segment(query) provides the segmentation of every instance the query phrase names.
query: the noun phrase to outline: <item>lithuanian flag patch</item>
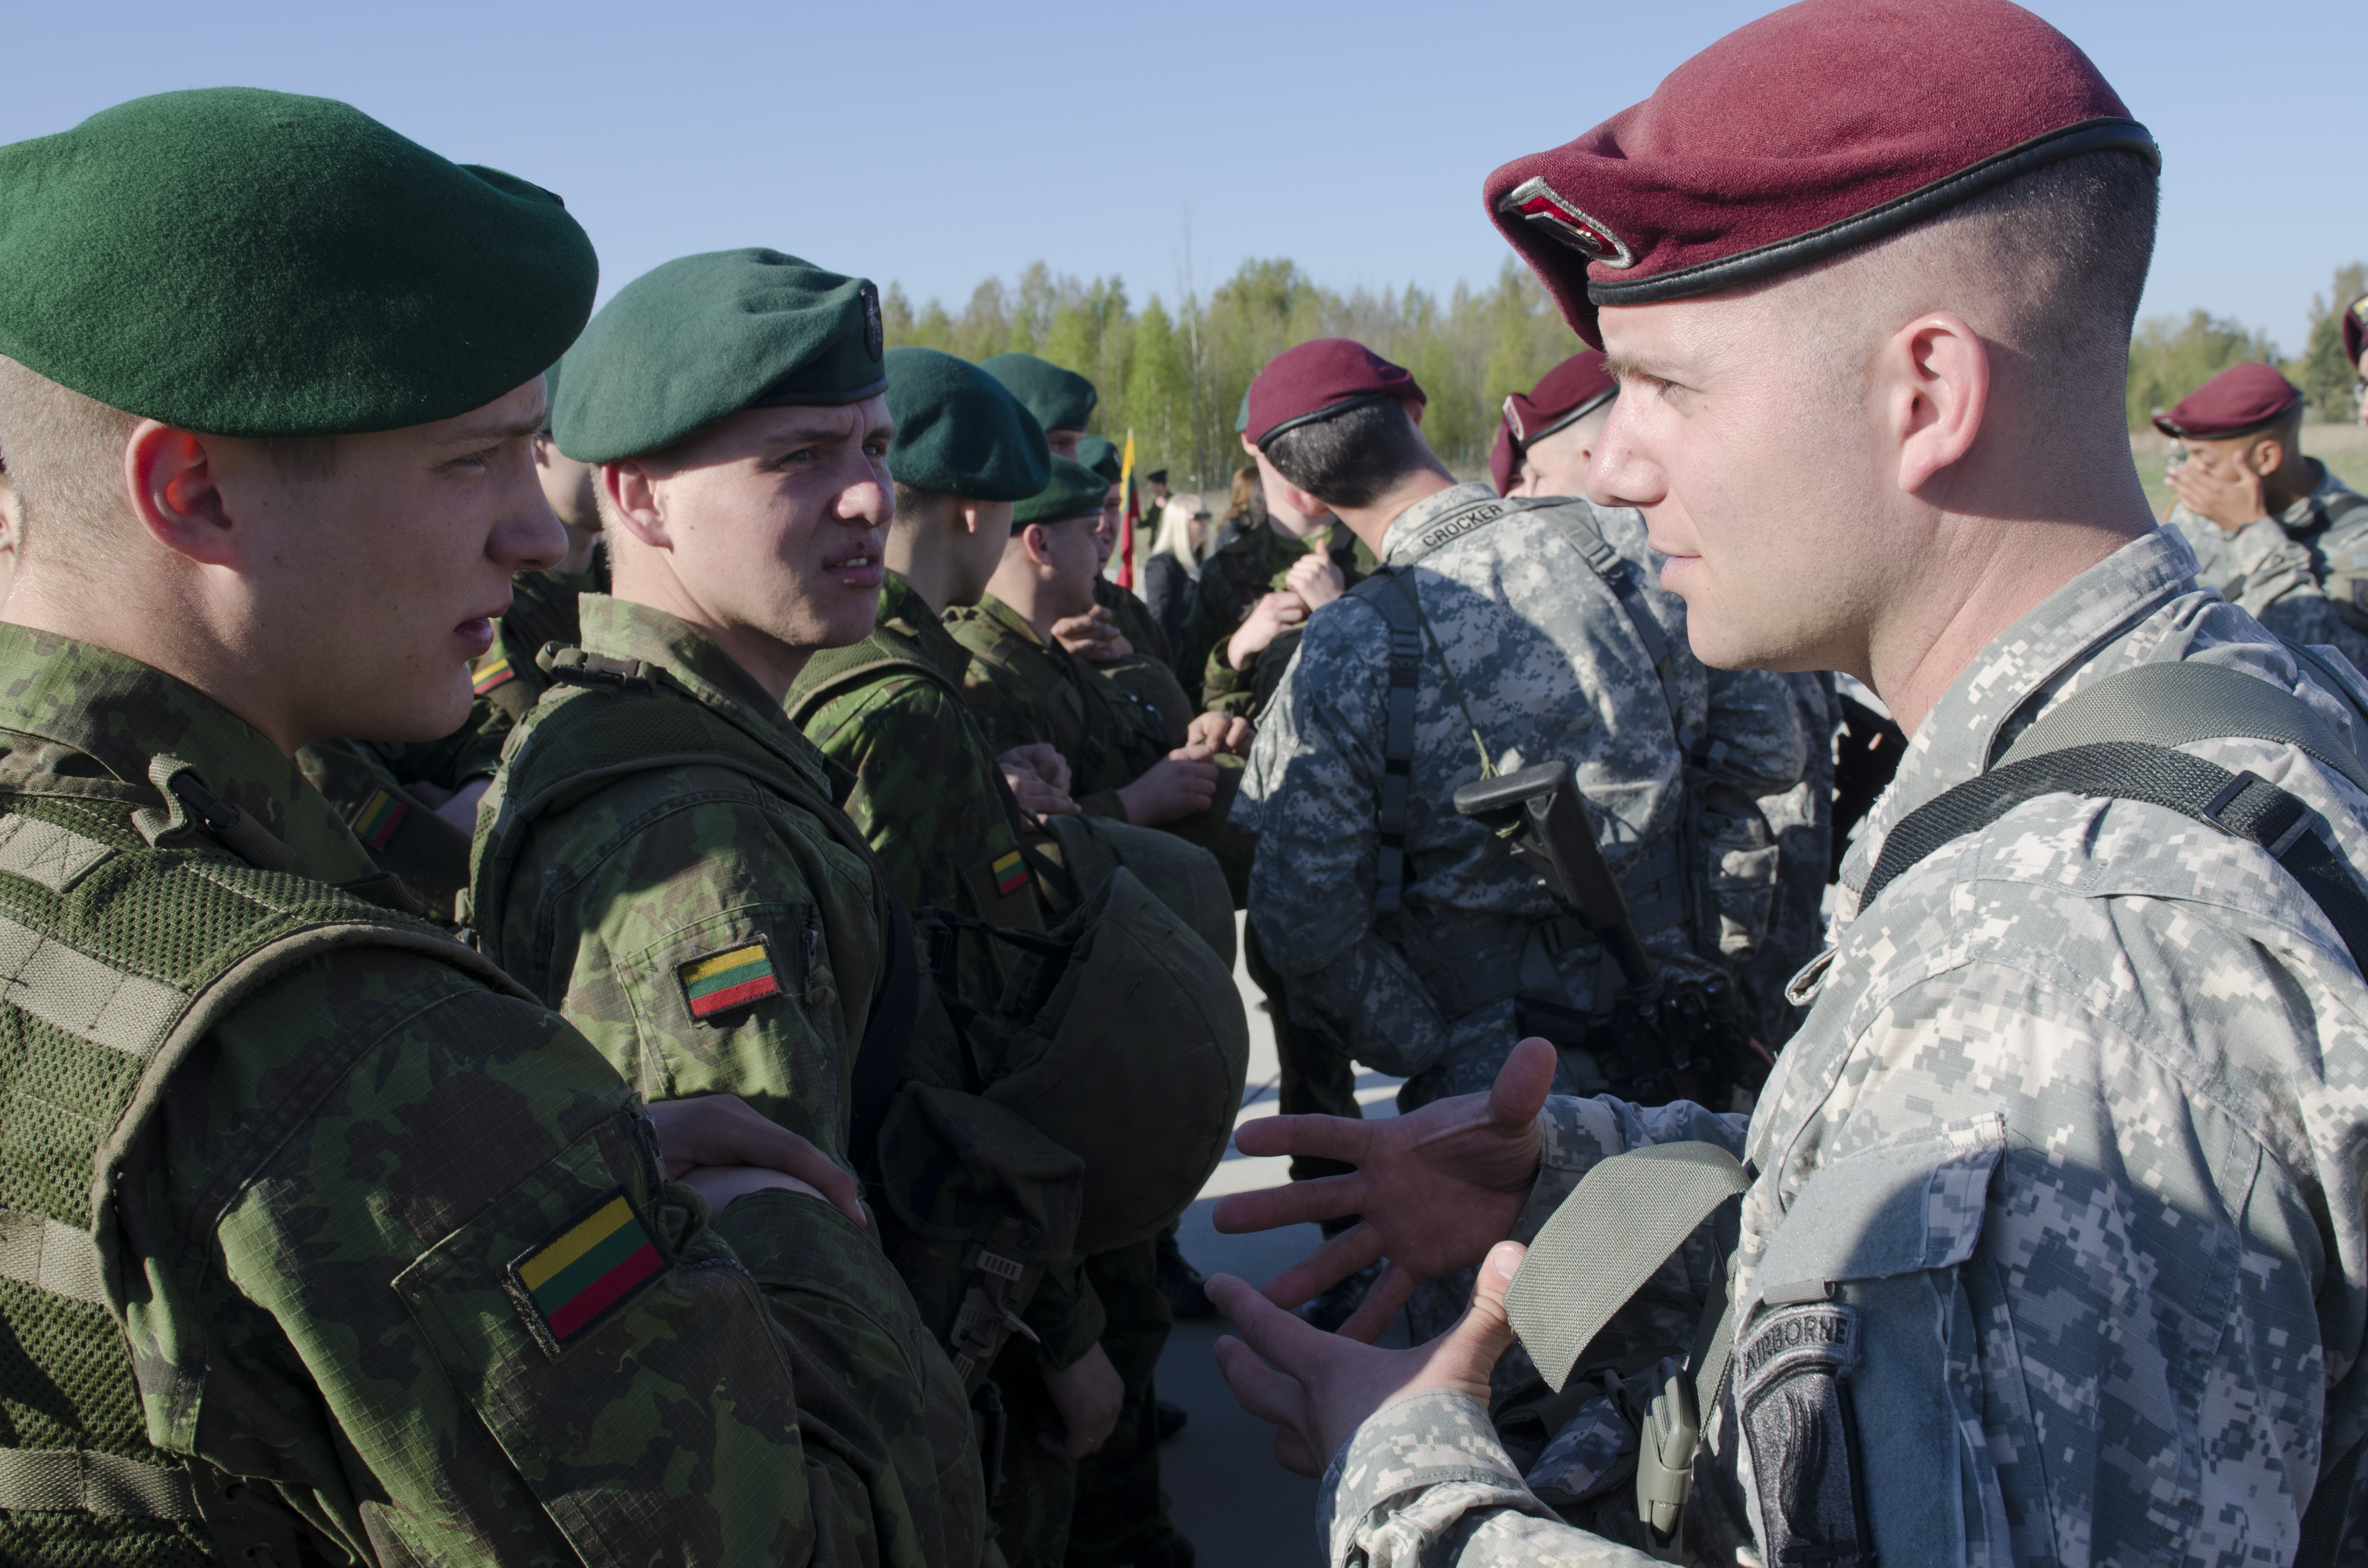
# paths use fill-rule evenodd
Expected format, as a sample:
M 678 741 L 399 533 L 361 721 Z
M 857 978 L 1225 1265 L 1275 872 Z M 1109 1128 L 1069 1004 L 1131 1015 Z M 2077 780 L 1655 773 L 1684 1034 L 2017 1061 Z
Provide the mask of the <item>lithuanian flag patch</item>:
M 1020 851 L 1015 850 L 992 863 L 990 869 L 998 894 L 1008 895 L 1027 882 L 1029 879 Z
M 473 668 L 472 693 L 480 698 L 517 677 L 506 653 L 496 651 L 477 662 Z
M 693 960 L 677 967 L 677 972 L 691 1018 L 697 1021 L 781 993 L 768 941 L 760 937 L 755 941 Z
M 352 826 L 357 836 L 371 850 L 383 849 L 407 816 L 409 808 L 383 789 L 373 792 L 354 817 Z
M 620 1187 L 552 1238 L 515 1260 L 508 1267 L 518 1295 L 553 1343 L 563 1348 L 597 1324 L 664 1268 L 664 1259 Z

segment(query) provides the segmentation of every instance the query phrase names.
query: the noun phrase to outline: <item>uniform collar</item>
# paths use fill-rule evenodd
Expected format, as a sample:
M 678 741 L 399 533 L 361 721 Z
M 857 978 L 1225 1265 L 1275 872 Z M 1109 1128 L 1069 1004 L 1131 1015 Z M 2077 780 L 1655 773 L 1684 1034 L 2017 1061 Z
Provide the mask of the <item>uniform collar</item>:
M 265 827 L 292 853 L 297 873 L 336 885 L 375 877 L 379 870 L 328 801 L 306 781 L 297 762 L 213 699 L 175 676 L 96 644 L 9 624 L 0 624 L 0 782 L 40 793 L 46 780 L 99 779 L 131 787 L 111 798 L 154 797 L 149 763 L 160 754 L 185 761 L 209 790 Z
M 1420 553 L 1417 538 L 1428 526 L 1454 512 L 1483 504 L 1497 503 L 1497 498 L 1491 485 L 1477 482 L 1452 486 L 1410 506 L 1391 521 L 1384 534 L 1381 554 L 1384 562 L 1395 564 L 1401 556 Z
M 722 713 L 740 727 L 778 748 L 787 746 L 804 762 L 810 747 L 767 690 L 704 632 L 664 610 L 606 595 L 586 593 L 579 597 L 582 645 L 586 653 L 650 665 L 704 706 Z
M 989 592 L 983 597 L 973 612 L 984 616 L 1031 645 L 1047 648 L 1052 646 L 1035 629 L 1030 621 L 1014 608 Z
M 913 644 L 913 650 L 950 681 L 959 683 L 968 666 L 969 654 L 947 630 L 925 599 L 902 577 L 892 570 L 884 572 L 882 590 L 875 622 L 883 631 Z
M 1853 888 L 1862 887 L 1884 834 L 1910 812 L 1944 791 L 1982 773 L 2056 699 L 2069 694 L 2068 676 L 2115 636 L 2180 596 L 2195 590 L 2196 560 L 2185 539 L 2174 529 L 2155 528 L 2076 576 L 1987 645 L 1937 701 L 1905 751 L 1894 784 L 1878 804 L 1865 833 L 1852 847 L 1842 879 Z

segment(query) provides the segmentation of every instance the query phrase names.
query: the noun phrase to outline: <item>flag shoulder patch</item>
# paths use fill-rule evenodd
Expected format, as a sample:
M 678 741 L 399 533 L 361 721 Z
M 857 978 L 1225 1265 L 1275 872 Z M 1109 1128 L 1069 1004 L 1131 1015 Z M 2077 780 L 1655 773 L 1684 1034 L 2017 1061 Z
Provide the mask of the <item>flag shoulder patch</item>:
M 1029 873 L 1019 851 L 1016 849 L 992 863 L 990 869 L 997 893 L 1008 895 L 1029 881 Z
M 481 697 L 518 677 L 507 654 L 497 650 L 492 653 L 480 659 L 472 668 L 472 694 Z
M 351 826 L 357 836 L 371 850 L 383 850 L 407 815 L 409 807 L 381 788 L 374 791 L 354 816 Z
M 575 1342 L 626 1305 L 665 1270 L 665 1262 L 650 1233 L 620 1187 L 611 1189 L 550 1236 L 512 1261 L 507 1269 L 510 1290 L 536 1339 L 553 1354 Z
M 761 936 L 753 940 L 698 957 L 677 966 L 676 971 L 690 1017 L 698 1021 L 780 994 L 780 986 L 768 939 Z

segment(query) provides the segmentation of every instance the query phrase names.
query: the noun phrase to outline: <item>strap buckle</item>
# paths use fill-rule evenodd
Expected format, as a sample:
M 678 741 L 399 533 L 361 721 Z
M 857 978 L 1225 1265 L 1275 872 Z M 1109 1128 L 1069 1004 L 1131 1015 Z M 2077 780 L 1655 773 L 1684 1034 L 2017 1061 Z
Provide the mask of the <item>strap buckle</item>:
M 555 682 L 580 687 L 600 687 L 633 694 L 656 690 L 658 670 L 646 661 L 622 659 L 589 653 L 580 647 L 553 643 L 547 644 L 537 655 L 537 665 Z

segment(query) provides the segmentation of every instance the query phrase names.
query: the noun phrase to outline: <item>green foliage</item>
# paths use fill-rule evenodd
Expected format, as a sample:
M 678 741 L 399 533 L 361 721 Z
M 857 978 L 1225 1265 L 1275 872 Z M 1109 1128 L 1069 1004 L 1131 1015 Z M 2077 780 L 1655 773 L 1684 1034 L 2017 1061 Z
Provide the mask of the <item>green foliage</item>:
M 1116 439 L 1133 430 L 1141 468 L 1168 468 L 1182 486 L 1220 489 L 1241 458 L 1234 424 L 1248 383 L 1269 359 L 1302 340 L 1325 335 L 1352 336 L 1411 370 L 1429 396 L 1424 427 L 1435 449 L 1460 472 L 1483 468 L 1506 394 L 1529 388 L 1548 369 L 1581 347 L 1529 272 L 1508 257 L 1491 289 L 1478 293 L 1461 284 L 1445 299 L 1417 288 L 1343 295 L 1319 287 L 1291 260 L 1249 260 L 1203 301 L 1190 293 L 1174 309 L 1157 296 L 1133 310 L 1120 278 L 1080 281 L 1033 264 L 1013 286 L 993 278 L 978 286 L 959 318 L 934 300 L 916 311 L 901 288 L 891 284 L 882 305 L 888 344 L 934 347 L 975 361 L 1009 349 L 1033 353 L 1091 378 L 1101 395 L 1092 428 Z
M 2311 400 L 2318 418 L 2328 423 L 2349 423 L 2358 416 L 2355 391 L 2359 381 L 2358 367 L 2344 358 L 2340 332 L 2342 308 L 2368 289 L 2368 262 L 2357 261 L 2334 269 L 2331 296 L 2314 296 L 2310 312 L 2310 331 L 2304 358 L 2289 372 Z
M 2128 422 L 2133 430 L 2146 428 L 2154 411 L 2168 410 L 2213 376 L 2233 365 L 2252 359 L 2278 363 L 2281 358 L 2276 345 L 2264 334 L 2256 333 L 2235 320 L 2214 317 L 2198 308 L 2181 321 L 2172 317 L 2154 317 L 2140 323 L 2131 346 L 2127 401 Z

